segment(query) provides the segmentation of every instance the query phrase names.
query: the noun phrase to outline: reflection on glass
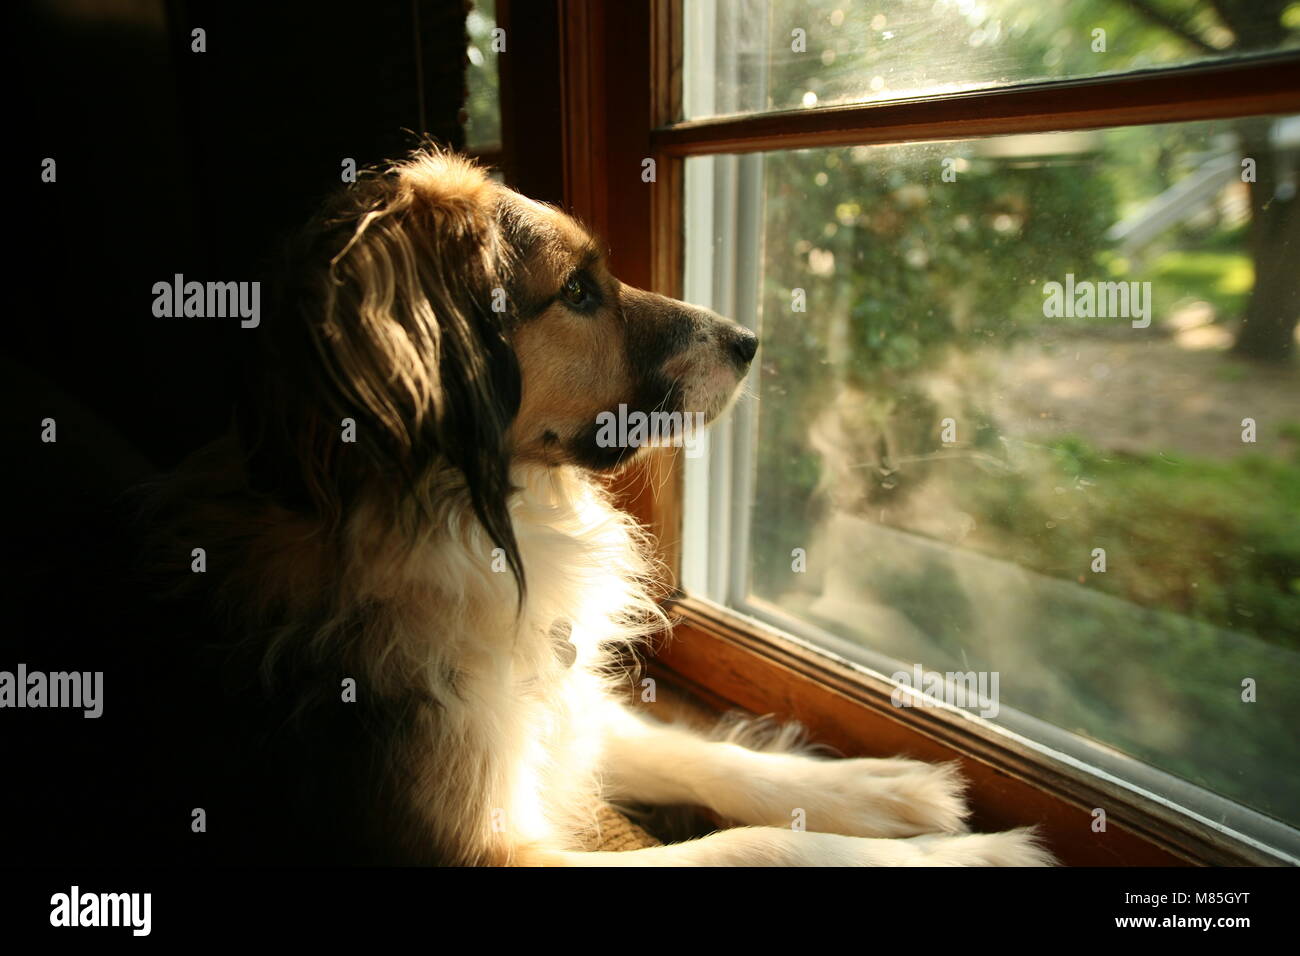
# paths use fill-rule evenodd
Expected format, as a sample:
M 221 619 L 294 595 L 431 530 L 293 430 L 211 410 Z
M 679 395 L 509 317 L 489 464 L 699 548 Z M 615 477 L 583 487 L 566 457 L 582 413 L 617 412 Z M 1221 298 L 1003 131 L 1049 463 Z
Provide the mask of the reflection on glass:
M 1201 60 L 1274 51 L 1300 45 L 1300 3 L 1290 0 L 893 0 L 863 3 L 844 0 L 684 0 L 685 116 L 804 108 L 973 89 L 1028 81 L 1080 77 L 1184 64 Z

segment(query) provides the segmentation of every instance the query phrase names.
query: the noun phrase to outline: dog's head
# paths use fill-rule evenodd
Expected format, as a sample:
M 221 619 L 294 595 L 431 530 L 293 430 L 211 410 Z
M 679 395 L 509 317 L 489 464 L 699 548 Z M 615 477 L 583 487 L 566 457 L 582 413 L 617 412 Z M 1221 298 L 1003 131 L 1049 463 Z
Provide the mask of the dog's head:
M 624 285 L 610 273 L 602 244 L 573 219 L 490 181 L 473 163 L 429 149 L 358 182 L 321 215 L 296 246 L 255 364 L 254 390 L 240 414 L 254 482 L 288 503 L 338 520 L 364 493 L 386 493 L 419 500 L 435 478 L 462 477 L 475 511 L 495 541 L 516 558 L 506 509 L 512 464 L 524 462 L 608 470 L 625 464 L 646 444 L 690 442 L 693 428 L 718 416 L 736 392 L 758 347 L 754 334 L 706 310 Z
M 519 459 L 551 463 L 567 462 L 602 471 L 620 466 L 646 444 L 691 442 L 696 423 L 706 424 L 718 416 L 734 396 L 758 347 L 754 333 L 709 311 L 622 284 L 609 270 L 603 244 L 567 215 L 502 188 L 497 197 L 498 222 L 516 264 L 510 290 L 518 309 L 511 322 L 510 339 L 521 370 L 522 400 L 510 432 L 512 454 Z

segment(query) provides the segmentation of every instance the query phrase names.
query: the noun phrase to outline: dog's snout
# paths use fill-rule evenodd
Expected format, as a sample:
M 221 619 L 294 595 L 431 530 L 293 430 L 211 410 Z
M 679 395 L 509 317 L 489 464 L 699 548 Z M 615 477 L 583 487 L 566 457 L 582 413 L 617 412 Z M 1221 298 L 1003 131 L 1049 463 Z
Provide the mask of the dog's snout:
M 759 342 L 758 337 L 748 329 L 738 328 L 730 343 L 732 353 L 742 365 L 748 366 L 755 356 Z

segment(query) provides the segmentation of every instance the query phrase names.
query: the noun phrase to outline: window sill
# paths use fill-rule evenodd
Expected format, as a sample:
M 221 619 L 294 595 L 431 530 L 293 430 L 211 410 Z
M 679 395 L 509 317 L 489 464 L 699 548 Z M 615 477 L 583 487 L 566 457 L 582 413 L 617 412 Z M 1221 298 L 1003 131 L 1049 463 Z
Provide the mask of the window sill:
M 650 663 L 649 673 L 718 711 L 734 708 L 801 721 L 817 739 L 848 755 L 881 756 L 904 755 L 931 761 L 959 760 L 970 784 L 974 826 L 982 831 L 1037 824 L 1050 847 L 1067 866 L 1284 865 L 1295 862 L 1287 853 L 1197 817 L 1154 796 L 959 711 L 934 708 L 902 708 L 891 705 L 892 684 L 872 672 L 808 646 L 780 632 L 709 602 L 683 596 L 672 606 L 678 625 Z M 1105 832 L 1094 832 L 1094 808 L 1105 808 Z M 1276 823 L 1281 838 L 1295 832 Z

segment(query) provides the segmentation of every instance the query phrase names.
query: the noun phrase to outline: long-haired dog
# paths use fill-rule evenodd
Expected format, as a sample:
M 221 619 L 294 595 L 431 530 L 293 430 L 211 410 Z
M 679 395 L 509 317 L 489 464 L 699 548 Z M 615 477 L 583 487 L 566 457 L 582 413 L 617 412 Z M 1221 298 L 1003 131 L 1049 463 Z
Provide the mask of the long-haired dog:
M 495 183 L 469 161 L 427 148 L 360 181 L 323 212 L 295 249 L 271 319 L 263 323 L 235 437 L 204 450 L 167 482 L 153 504 L 149 559 L 171 569 L 170 598 L 204 625 L 195 680 L 178 688 L 207 719 L 189 747 L 196 770 L 177 771 L 189 797 L 181 843 L 224 859 L 294 861 L 348 860 L 513 865 L 1042 864 L 1050 859 L 1028 832 L 966 834 L 961 781 L 951 768 L 898 759 L 820 759 L 790 747 L 758 751 L 639 716 L 620 703 L 610 665 L 615 650 L 665 627 L 641 530 L 610 503 L 600 477 L 638 452 L 600 440 L 602 411 L 721 414 L 745 376 L 758 345 L 753 333 L 706 310 L 620 284 L 608 271 L 603 246 L 571 218 Z M 599 809 L 606 802 L 698 805 L 737 825 L 697 840 L 623 852 L 586 852 Z

